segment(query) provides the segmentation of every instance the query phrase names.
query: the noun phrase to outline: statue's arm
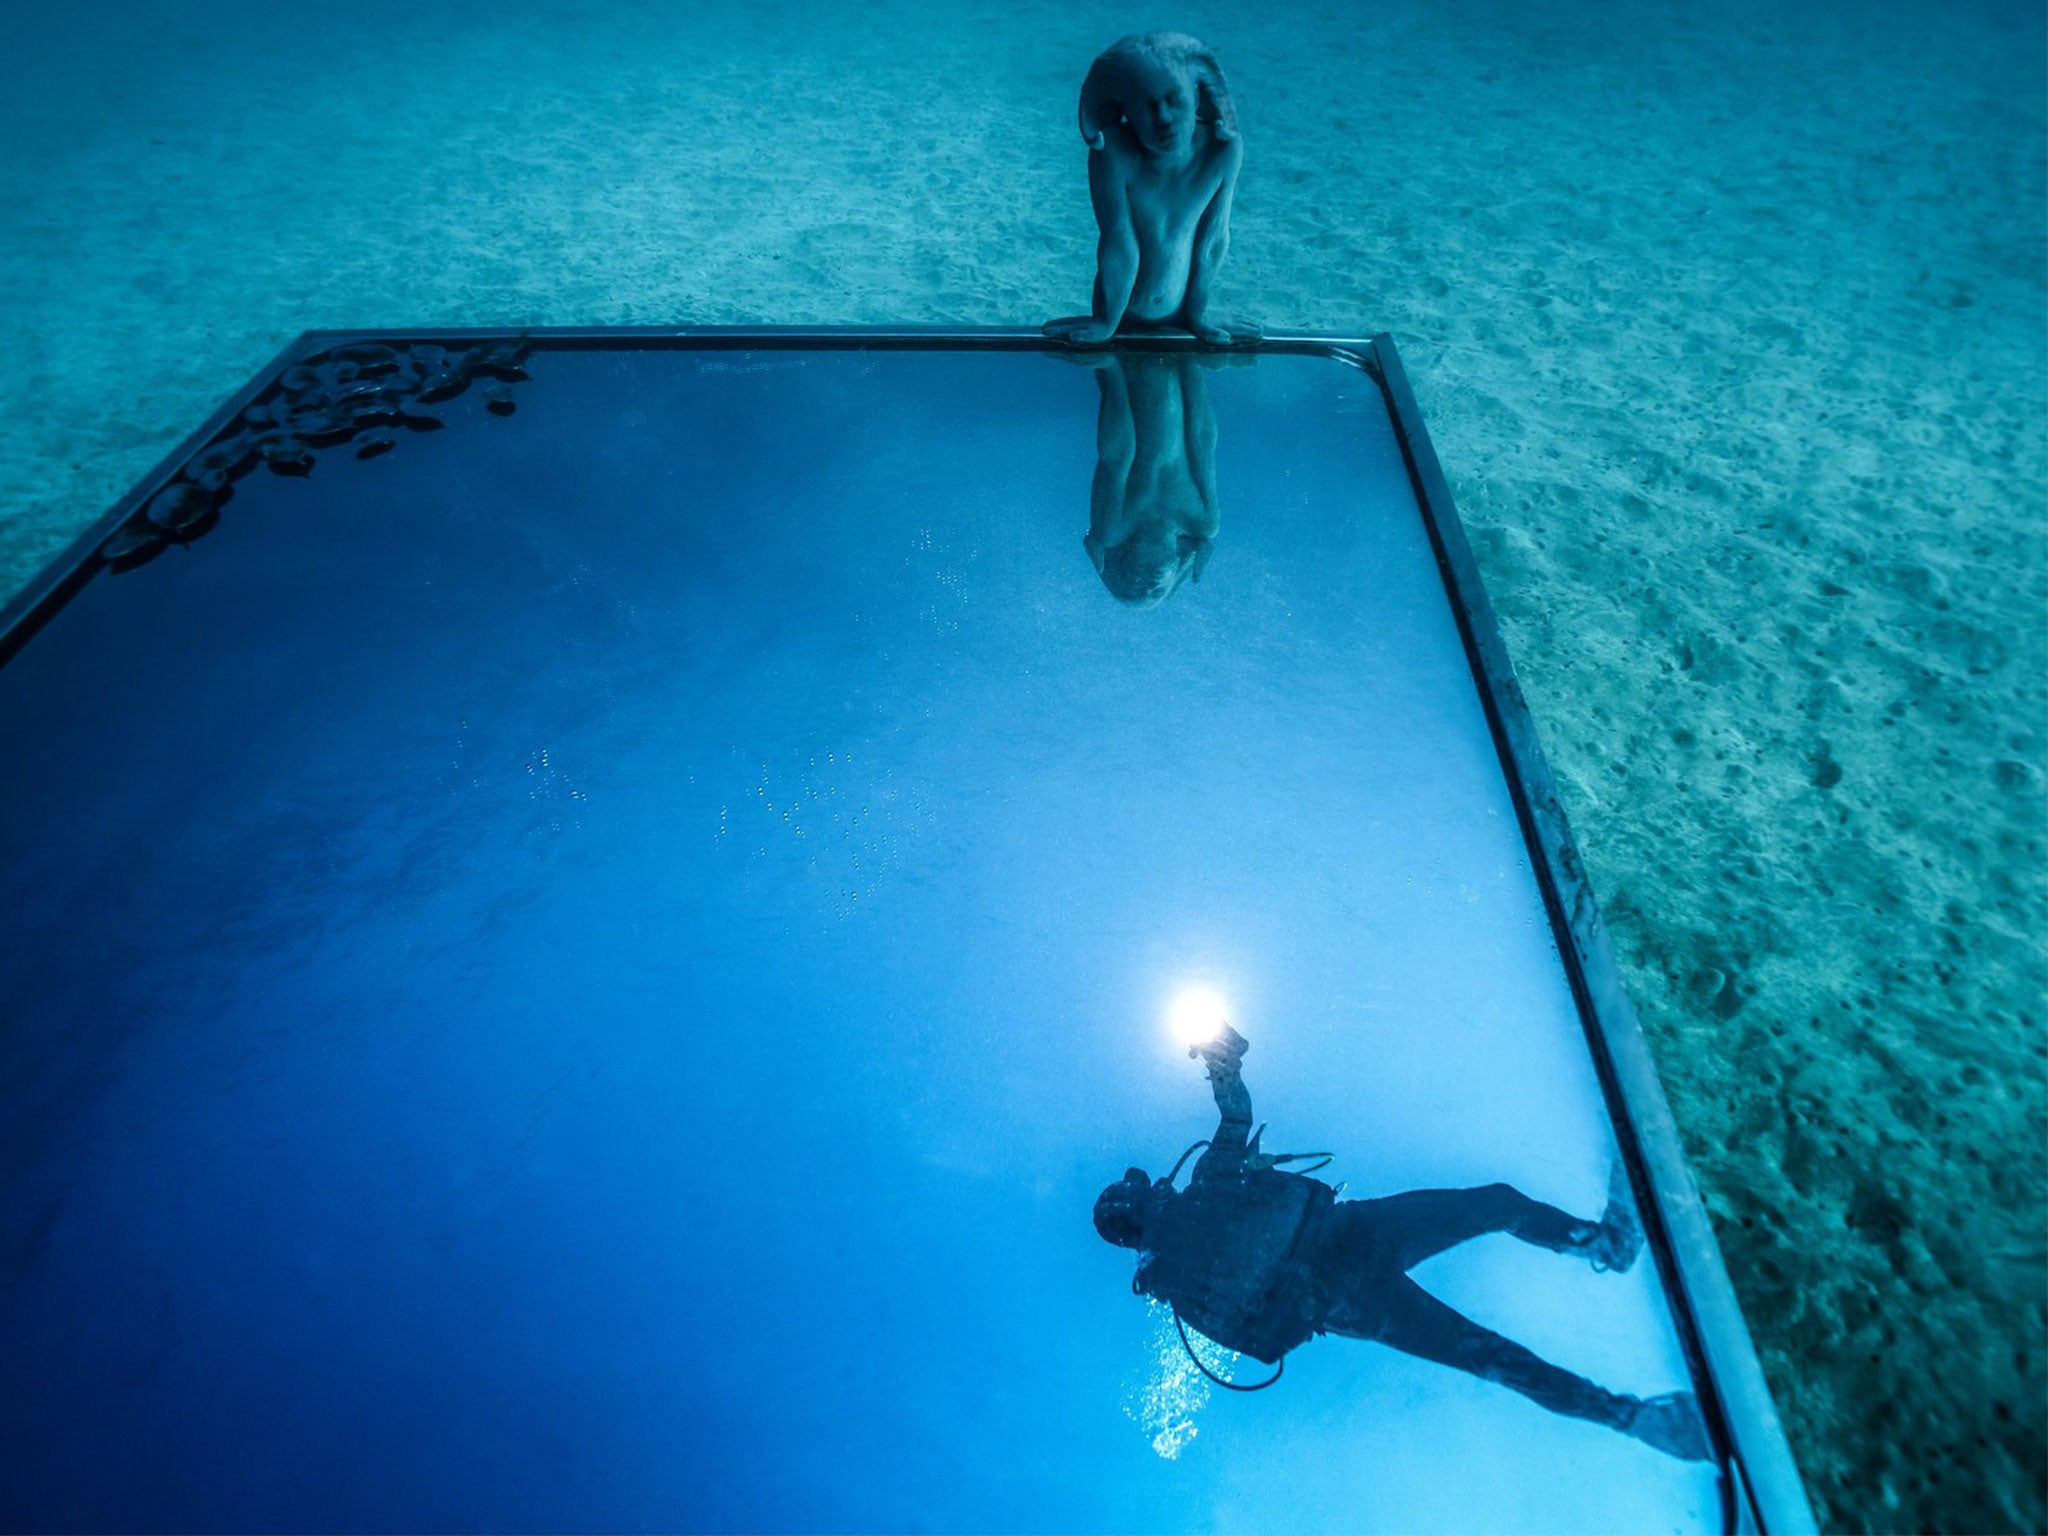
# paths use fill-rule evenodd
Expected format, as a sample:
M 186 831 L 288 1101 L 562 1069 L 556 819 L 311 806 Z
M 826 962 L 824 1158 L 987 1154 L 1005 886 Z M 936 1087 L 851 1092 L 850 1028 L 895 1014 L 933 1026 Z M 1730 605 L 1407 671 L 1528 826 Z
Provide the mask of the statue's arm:
M 1230 220 L 1235 186 L 1242 160 L 1242 140 L 1231 140 L 1221 144 L 1222 168 L 1218 186 L 1200 219 L 1194 239 L 1183 317 L 1186 328 L 1205 339 L 1218 339 L 1206 334 L 1204 316 L 1221 266 L 1229 248 Z
M 1192 358 L 1184 356 L 1179 361 L 1184 365 L 1182 390 L 1185 438 L 1189 468 L 1202 506 L 1203 519 L 1199 531 L 1206 537 L 1214 538 L 1220 522 L 1215 485 L 1214 456 L 1217 432 L 1213 407 L 1208 391 Z
M 1089 548 L 1100 574 L 1102 553 L 1122 539 L 1131 467 L 1135 459 L 1136 431 L 1127 382 L 1120 359 L 1110 358 L 1115 365 L 1097 368 L 1096 377 L 1100 392 L 1097 440 L 1098 458 L 1091 488 L 1091 524 Z
M 1093 309 L 1095 327 L 1106 340 L 1120 325 L 1132 295 L 1139 269 L 1139 247 L 1131 216 L 1121 155 L 1111 146 L 1088 153 L 1091 200 L 1099 231 L 1097 272 Z

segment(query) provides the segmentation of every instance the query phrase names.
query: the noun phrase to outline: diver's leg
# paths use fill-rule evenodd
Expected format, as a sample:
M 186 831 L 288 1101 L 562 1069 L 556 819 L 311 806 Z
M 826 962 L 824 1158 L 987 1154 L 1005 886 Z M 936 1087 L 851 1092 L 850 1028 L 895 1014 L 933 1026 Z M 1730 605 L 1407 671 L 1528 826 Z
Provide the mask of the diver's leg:
M 1580 1252 L 1593 1242 L 1599 1230 L 1595 1223 L 1578 1220 L 1560 1209 L 1535 1200 L 1503 1182 L 1474 1188 L 1418 1190 L 1374 1200 L 1347 1203 L 1377 1230 L 1383 1248 L 1403 1272 L 1453 1246 L 1491 1232 L 1505 1232 L 1532 1244 L 1560 1252 Z
M 1638 1399 L 1605 1389 L 1548 1362 L 1523 1347 L 1467 1319 L 1404 1276 L 1377 1299 L 1375 1339 L 1406 1353 L 1443 1364 L 1510 1388 L 1551 1411 L 1625 1431 L 1633 1424 L 1639 1405 Z

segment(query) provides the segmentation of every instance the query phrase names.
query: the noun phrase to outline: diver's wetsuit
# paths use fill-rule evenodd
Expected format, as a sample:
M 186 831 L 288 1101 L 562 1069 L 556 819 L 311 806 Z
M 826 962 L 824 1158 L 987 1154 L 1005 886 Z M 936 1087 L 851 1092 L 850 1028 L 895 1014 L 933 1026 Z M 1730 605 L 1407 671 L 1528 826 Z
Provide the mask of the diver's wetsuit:
M 1507 1386 L 1553 1411 L 1628 1431 L 1640 1405 L 1637 1399 L 1605 1390 L 1466 1318 L 1415 1284 L 1406 1271 L 1439 1252 L 1486 1233 L 1503 1232 L 1556 1252 L 1589 1253 L 1601 1229 L 1500 1183 L 1475 1188 L 1416 1190 L 1381 1199 L 1342 1201 L 1321 1181 L 1277 1171 L 1251 1141 L 1252 1105 L 1233 1054 L 1204 1052 L 1222 1121 L 1184 1191 L 1165 1199 L 1148 1226 L 1137 1288 L 1173 1304 L 1186 1322 L 1218 1342 L 1269 1363 L 1317 1333 L 1332 1333 L 1378 1342 Z

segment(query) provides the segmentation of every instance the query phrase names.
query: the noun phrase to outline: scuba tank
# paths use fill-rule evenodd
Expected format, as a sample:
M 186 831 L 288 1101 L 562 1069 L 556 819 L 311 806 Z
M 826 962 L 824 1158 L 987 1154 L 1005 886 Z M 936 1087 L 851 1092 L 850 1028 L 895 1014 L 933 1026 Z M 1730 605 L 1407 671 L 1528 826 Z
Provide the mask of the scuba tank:
M 1283 1178 L 1297 1178 L 1313 1186 L 1300 1210 L 1294 1232 L 1275 1269 L 1281 1269 L 1291 1262 L 1316 1206 L 1324 1201 L 1334 1203 L 1336 1191 L 1306 1176 L 1328 1165 L 1333 1155 L 1325 1152 L 1289 1153 L 1265 1153 L 1260 1148 L 1265 1125 L 1261 1125 L 1250 1139 L 1235 1176 L 1228 1176 L 1207 1186 L 1210 1190 L 1231 1182 L 1248 1187 L 1252 1181 L 1243 1177 L 1278 1174 Z M 1210 1367 L 1193 1347 L 1180 1299 L 1170 1294 L 1162 1297 L 1173 1312 L 1176 1330 L 1188 1358 L 1209 1382 L 1234 1392 L 1255 1392 L 1274 1386 L 1284 1373 L 1284 1353 L 1294 1345 L 1282 1343 L 1273 1361 L 1276 1369 L 1266 1380 L 1248 1384 L 1227 1380 Z M 1169 1173 L 1154 1185 L 1174 1191 L 1178 1176 L 1190 1157 L 1212 1144 L 1207 1139 L 1193 1142 L 1176 1161 Z M 1134 1293 L 1154 1294 L 1147 1282 L 1147 1264 L 1133 1278 Z M 1268 1285 L 1263 1301 L 1274 1302 L 1277 1282 Z M 1300 1171 L 1288 1168 L 1287 1164 L 1307 1163 Z M 1205 1333 L 1224 1348 L 1233 1347 Z M 1260 1357 L 1256 1346 L 1250 1351 L 1239 1349 L 1239 1353 L 1251 1352 Z

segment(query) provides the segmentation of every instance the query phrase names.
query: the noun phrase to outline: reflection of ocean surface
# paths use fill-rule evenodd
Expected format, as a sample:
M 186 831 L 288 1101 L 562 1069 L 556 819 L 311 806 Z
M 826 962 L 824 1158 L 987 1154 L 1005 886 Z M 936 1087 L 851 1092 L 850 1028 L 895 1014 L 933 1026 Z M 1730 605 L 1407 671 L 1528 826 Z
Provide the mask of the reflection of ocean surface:
M 1834 1524 L 1998 1529 L 2042 1524 L 2042 1088 L 2032 1007 L 2045 982 L 2026 935 L 2041 932 L 2040 491 L 2048 465 L 2041 366 L 2042 17 L 2036 5 L 1672 5 L 1217 8 L 1197 0 L 1174 20 L 1212 38 L 1237 84 L 1249 150 L 1223 298 L 1280 324 L 1398 332 L 1497 600 L 1804 1465 Z M 675 8 L 615 4 L 601 18 L 545 0 L 495 6 L 486 20 L 377 0 L 292 19 L 292 50 L 323 60 L 320 90 L 280 66 L 272 13 L 248 8 L 47 7 L 13 19 L 0 60 L 0 191 L 11 213 L 0 251 L 0 586 L 19 582 L 289 335 L 308 324 L 1027 319 L 1071 310 L 1085 288 L 1090 232 L 1070 119 L 1076 72 L 1105 40 L 1093 10 L 759 6 L 678 21 Z

